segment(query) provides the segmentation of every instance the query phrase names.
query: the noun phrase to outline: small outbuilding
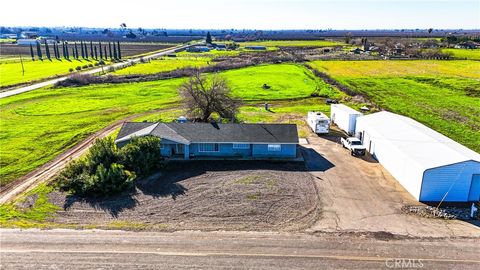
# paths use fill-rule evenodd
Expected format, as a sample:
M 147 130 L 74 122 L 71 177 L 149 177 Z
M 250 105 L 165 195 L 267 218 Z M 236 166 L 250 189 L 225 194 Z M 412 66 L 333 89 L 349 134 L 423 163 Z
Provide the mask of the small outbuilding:
M 343 104 L 331 104 L 331 111 L 330 116 L 331 122 L 335 124 L 340 128 L 350 135 L 354 134 L 355 132 L 356 121 L 358 117 L 362 116 L 363 114 Z
M 361 139 L 366 148 L 396 179 L 403 187 L 419 201 L 430 202 L 446 201 L 451 202 L 480 201 L 480 155 L 474 151 L 410 118 L 384 111 L 357 118 L 356 133 Z

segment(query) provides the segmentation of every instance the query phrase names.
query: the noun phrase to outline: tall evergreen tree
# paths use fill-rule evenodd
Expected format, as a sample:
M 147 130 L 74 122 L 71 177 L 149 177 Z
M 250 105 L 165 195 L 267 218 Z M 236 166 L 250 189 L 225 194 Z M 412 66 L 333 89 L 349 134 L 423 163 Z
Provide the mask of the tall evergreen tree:
M 109 50 L 109 57 L 112 61 L 113 60 L 112 49 L 110 41 L 108 44 Z
M 103 59 L 103 55 L 102 46 L 101 42 L 99 42 L 99 49 L 100 59 Z
M 117 48 L 118 52 L 117 55 L 118 53 L 118 58 L 121 59 L 122 58 L 121 54 L 120 43 L 121 42 L 117 41 Z
M 65 49 L 66 55 L 66 59 L 69 60 L 70 58 L 68 47 L 68 42 L 65 42 Z
M 32 45 L 31 44 L 30 42 L 30 54 L 33 62 L 34 60 L 35 62 L 35 59 Z
M 104 49 L 104 56 L 105 60 L 108 60 L 107 53 L 107 47 L 105 44 Z
M 53 43 L 53 47 L 54 55 L 55 59 L 58 59 L 57 50 L 56 42 Z
M 97 47 L 98 46 L 94 46 L 94 57 L 97 61 L 98 60 Z
M 94 58 L 94 54 L 93 43 L 94 42 L 90 41 L 90 54 L 91 58 Z
M 43 60 L 43 58 L 40 44 L 37 40 L 36 45 L 37 51 L 37 55 L 40 60 Z
M 49 48 L 47 40 L 45 40 L 45 47 L 46 55 L 48 60 L 51 60 L 51 57 Z
M 210 32 L 207 32 L 206 41 L 207 44 L 211 44 L 212 42 L 212 38 Z
M 113 43 L 113 55 L 114 59 L 118 59 L 116 45 L 114 41 Z
M 78 60 L 79 55 L 78 54 L 78 49 L 77 44 L 75 41 L 74 46 L 75 51 L 74 58 Z
M 81 49 L 81 53 L 82 59 L 85 59 L 85 55 L 84 50 L 83 41 L 81 41 L 80 44 Z
M 88 51 L 86 42 L 83 43 L 84 47 L 85 57 L 87 60 L 89 58 L 88 55 Z
M 75 48 L 73 47 L 71 48 L 72 56 L 75 60 L 76 55 L 75 52 Z

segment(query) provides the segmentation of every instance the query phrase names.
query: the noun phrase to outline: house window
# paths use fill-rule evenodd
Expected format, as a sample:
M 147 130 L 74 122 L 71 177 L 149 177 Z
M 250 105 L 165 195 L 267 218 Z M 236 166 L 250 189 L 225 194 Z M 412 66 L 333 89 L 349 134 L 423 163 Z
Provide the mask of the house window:
M 197 146 L 199 146 L 199 152 L 219 152 L 219 145 L 216 143 L 201 143 Z
M 233 145 L 233 149 L 249 149 L 250 147 L 250 145 L 248 144 L 238 143 L 234 143 Z
M 281 151 L 281 145 L 279 144 L 268 144 L 268 151 L 275 152 Z

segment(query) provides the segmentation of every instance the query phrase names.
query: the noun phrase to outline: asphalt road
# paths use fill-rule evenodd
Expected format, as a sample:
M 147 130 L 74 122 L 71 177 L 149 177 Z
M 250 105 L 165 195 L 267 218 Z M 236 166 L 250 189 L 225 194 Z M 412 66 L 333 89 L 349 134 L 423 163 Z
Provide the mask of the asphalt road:
M 129 65 L 133 62 L 138 63 L 142 58 L 146 60 L 170 54 L 176 51 L 176 50 L 183 49 L 190 45 L 185 45 L 183 46 L 178 46 L 171 49 L 166 50 L 141 57 L 134 58 L 121 62 L 109 65 L 99 68 L 92 69 L 84 72 L 80 72 L 79 74 L 90 74 L 99 73 L 108 70 L 110 67 L 119 68 Z M 15 95 L 30 91 L 54 84 L 60 81 L 67 79 L 69 75 L 53 79 L 38 83 L 33 84 L 2 92 L 0 92 L 0 99 L 6 97 Z
M 333 234 L 311 235 L 307 234 L 228 232 L 180 232 L 170 233 L 148 232 L 52 230 L 48 231 L 30 230 L 14 230 L 0 229 L 1 247 L 0 251 L 1 269 L 192 269 L 354 269 L 400 269 L 404 268 L 441 269 L 480 269 L 480 258 L 478 254 L 479 239 L 460 238 L 438 239 L 391 239 L 377 236 L 352 234 L 341 235 Z

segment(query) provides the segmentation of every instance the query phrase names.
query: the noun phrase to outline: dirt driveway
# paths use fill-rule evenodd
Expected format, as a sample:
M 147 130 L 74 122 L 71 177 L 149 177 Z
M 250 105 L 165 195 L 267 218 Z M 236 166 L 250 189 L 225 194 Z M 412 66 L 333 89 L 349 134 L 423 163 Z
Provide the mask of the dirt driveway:
M 464 236 L 480 236 L 480 228 L 467 222 L 452 220 L 429 219 L 405 214 L 401 211 L 401 207 L 406 204 L 419 204 L 381 165 L 371 158 L 354 158 L 336 142 L 337 138 L 308 137 L 308 145 L 303 145 L 303 152 L 307 167 L 315 177 L 322 204 L 322 217 L 308 230 L 315 231 L 368 231 L 373 232 L 384 231 L 395 234 L 427 237 Z

